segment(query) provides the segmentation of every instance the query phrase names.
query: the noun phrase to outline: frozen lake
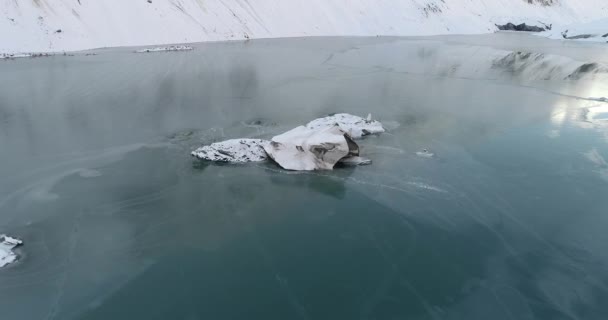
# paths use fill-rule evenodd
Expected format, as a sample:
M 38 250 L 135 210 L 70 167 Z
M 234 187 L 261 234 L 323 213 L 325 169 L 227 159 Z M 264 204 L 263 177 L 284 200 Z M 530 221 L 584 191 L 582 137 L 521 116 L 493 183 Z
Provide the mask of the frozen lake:
M 107 49 L 67 56 L 0 61 L 0 232 L 23 239 L 19 262 L 0 270 L 0 319 L 14 319 L 426 319 L 509 320 L 606 319 L 608 304 L 608 104 L 586 98 L 608 96 L 608 47 L 598 44 L 552 41 L 526 35 L 506 34 L 417 38 L 310 38 L 198 44 L 191 51 L 134 53 L 138 48 Z M 195 148 L 215 141 L 243 137 L 264 139 L 333 112 L 346 112 L 381 120 L 389 132 L 360 141 L 362 153 L 374 161 L 370 166 L 305 173 L 286 172 L 271 164 L 219 165 L 197 161 L 188 154 Z M 433 158 L 420 154 L 423 148 L 435 154 Z

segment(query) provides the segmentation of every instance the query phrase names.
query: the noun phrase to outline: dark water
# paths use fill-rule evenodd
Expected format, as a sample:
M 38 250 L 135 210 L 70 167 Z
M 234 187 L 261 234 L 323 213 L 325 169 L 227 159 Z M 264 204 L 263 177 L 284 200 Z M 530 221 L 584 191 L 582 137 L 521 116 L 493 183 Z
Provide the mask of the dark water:
M 297 39 L 205 44 L 190 52 L 135 54 L 129 49 L 100 50 L 98 54 L 0 62 L 0 231 L 24 239 L 20 262 L 0 271 L 0 319 L 354 319 L 606 319 L 608 315 L 608 139 L 604 104 L 579 98 L 608 95 L 608 84 L 600 78 L 566 81 L 557 71 L 532 82 L 517 74 L 547 70 L 501 70 L 487 54 L 504 55 L 500 50 L 535 50 L 585 62 L 606 60 L 608 49 L 597 46 L 571 44 L 561 49 L 558 44 L 512 35 L 415 39 L 356 38 Z M 390 132 L 362 140 L 362 153 L 375 161 L 372 166 L 313 173 L 287 173 L 270 164 L 216 165 L 193 160 L 188 152 L 202 144 L 235 137 L 268 137 L 331 112 L 347 112 L 364 116 L 370 111 Z M 436 158 L 422 158 L 415 154 L 425 147 L 436 153 Z

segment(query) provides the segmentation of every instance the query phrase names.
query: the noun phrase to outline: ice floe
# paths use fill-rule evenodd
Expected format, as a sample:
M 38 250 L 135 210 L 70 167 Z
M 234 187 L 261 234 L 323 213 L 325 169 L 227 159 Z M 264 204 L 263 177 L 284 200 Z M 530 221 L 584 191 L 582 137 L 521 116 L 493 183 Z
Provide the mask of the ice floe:
M 0 234 L 0 268 L 1 268 L 16 261 L 18 256 L 11 250 L 23 243 L 21 240 L 7 236 L 3 234 Z
M 431 158 L 435 156 L 435 154 L 426 149 L 424 149 L 421 151 L 416 152 L 416 155 L 420 157 L 429 158 Z
M 52 54 L 46 53 L 16 53 L 12 54 L 2 53 L 4 54 L 0 54 L 0 59 L 10 59 L 27 58 L 48 57 L 52 56 Z
M 158 52 L 179 51 L 187 51 L 195 49 L 191 46 L 179 45 L 176 46 L 171 46 L 161 47 L 149 48 L 137 50 L 134 52 L 139 53 L 145 53 Z
M 338 163 L 348 166 L 353 166 L 368 165 L 372 163 L 372 160 L 364 157 L 356 156 L 349 156 L 351 157 L 346 157 L 341 159 Z

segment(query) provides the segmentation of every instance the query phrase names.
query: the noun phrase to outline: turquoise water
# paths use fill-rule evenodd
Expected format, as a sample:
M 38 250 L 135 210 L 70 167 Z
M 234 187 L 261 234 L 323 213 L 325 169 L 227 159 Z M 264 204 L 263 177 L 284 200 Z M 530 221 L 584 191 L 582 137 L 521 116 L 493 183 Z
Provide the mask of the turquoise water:
M 559 49 L 512 35 L 422 39 L 340 38 L 266 40 L 198 45 L 192 52 L 133 54 L 131 49 L 98 50 L 98 54 L 0 62 L 0 231 L 24 239 L 20 262 L 0 271 L 0 313 L 6 319 L 606 319 L 608 295 L 608 197 L 608 131 L 605 123 L 585 116 L 607 104 L 581 99 L 606 93 L 606 83 L 557 79 L 528 82 L 500 70 L 482 69 L 462 75 L 442 72 L 444 61 L 427 53 L 437 51 L 452 53 L 460 60 L 482 48 L 518 48 L 524 41 L 545 51 Z M 364 116 L 370 112 L 387 126 L 388 133 L 361 140 L 362 154 L 374 160 L 371 166 L 305 173 L 286 172 L 271 164 L 219 165 L 196 161 L 188 153 L 202 144 L 237 137 L 269 137 L 330 112 L 347 112 Z M 606 54 L 604 47 L 568 47 L 566 56 L 589 59 Z M 415 155 L 425 147 L 435 153 L 434 159 Z

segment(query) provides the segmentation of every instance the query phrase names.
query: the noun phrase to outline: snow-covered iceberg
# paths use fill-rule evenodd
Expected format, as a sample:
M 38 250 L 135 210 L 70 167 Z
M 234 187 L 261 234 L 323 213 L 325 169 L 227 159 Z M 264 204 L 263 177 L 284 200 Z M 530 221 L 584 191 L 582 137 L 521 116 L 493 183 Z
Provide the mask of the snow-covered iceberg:
M 208 146 L 204 146 L 195 150 L 191 154 L 200 159 L 212 161 L 226 162 L 239 163 L 265 161 L 268 158 L 264 149 L 265 145 L 269 144 L 269 141 L 260 139 L 232 139 L 226 141 L 214 143 Z
M 11 250 L 22 244 L 21 240 L 4 235 L 0 233 L 0 268 L 1 268 L 17 260 L 17 255 Z
M 372 134 L 376 134 L 385 132 L 385 130 L 380 122 L 371 118 L 371 114 L 366 118 L 360 117 L 345 113 L 340 113 L 316 119 L 310 122 L 305 126 L 309 129 L 317 129 L 330 127 L 337 125 L 343 130 L 347 132 L 352 138 L 357 139 Z
M 345 113 L 341 113 L 313 120 L 304 126 L 300 126 L 282 134 L 273 137 L 271 141 L 259 139 L 233 139 L 201 147 L 191 152 L 191 155 L 203 160 L 212 161 L 238 163 L 257 162 L 267 160 L 269 157 L 282 167 L 289 170 L 330 170 L 339 162 L 345 165 L 363 165 L 372 163 L 370 159 L 359 157 L 359 148 L 352 138 L 360 138 L 367 135 L 381 133 L 385 131 L 382 125 L 379 121 L 371 119 L 371 114 L 366 119 Z
M 280 135 L 273 137 L 271 143 L 263 147 L 268 155 L 272 159 L 283 168 L 289 170 L 301 170 L 305 171 L 316 170 L 332 170 L 337 162 L 346 157 L 359 155 L 359 147 L 352 139 L 349 134 L 337 125 L 329 127 L 319 128 L 312 129 L 304 126 L 298 127 Z

